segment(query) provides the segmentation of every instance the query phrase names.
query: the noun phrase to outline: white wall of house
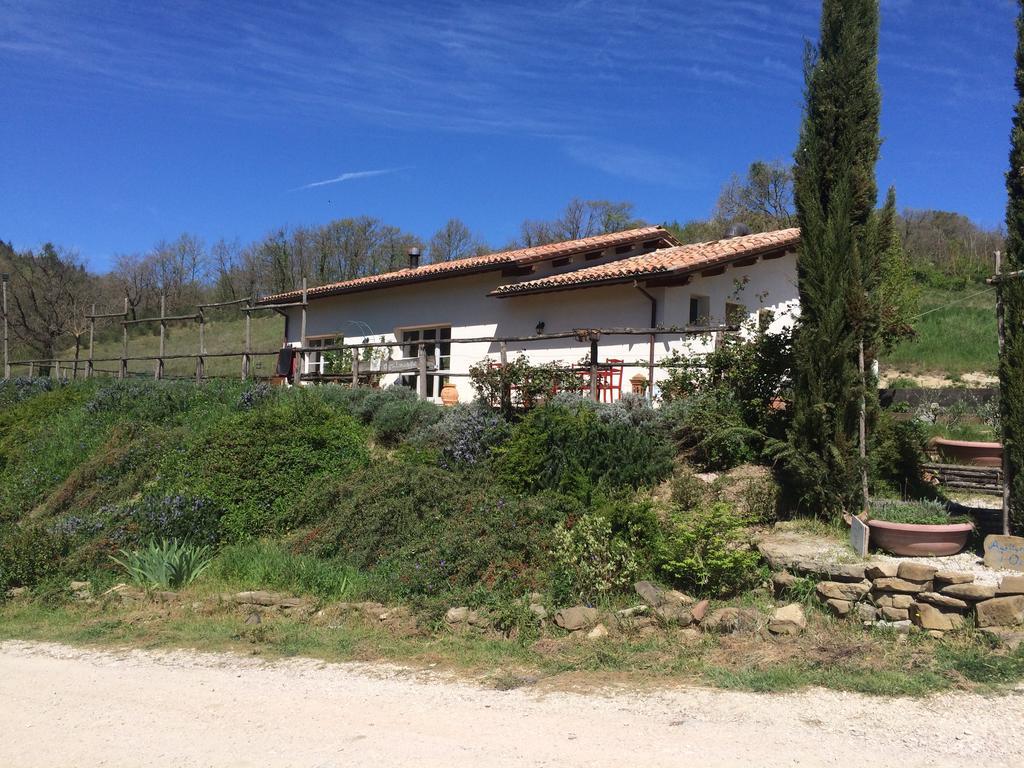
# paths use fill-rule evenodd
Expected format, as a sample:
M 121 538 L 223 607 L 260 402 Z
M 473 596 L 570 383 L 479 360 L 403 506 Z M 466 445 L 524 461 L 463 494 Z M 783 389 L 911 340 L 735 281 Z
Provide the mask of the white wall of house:
M 401 339 L 404 329 L 450 327 L 452 338 L 531 336 L 541 321 L 547 334 L 582 328 L 650 327 L 651 301 L 632 285 L 616 285 L 504 298 L 488 297 L 491 290 L 510 281 L 498 271 L 310 300 L 307 312 L 306 337 L 342 336 L 349 342 Z M 658 300 L 658 325 L 686 326 L 690 319 L 690 296 L 707 296 L 711 324 L 725 323 L 727 301 L 743 305 L 749 318 L 756 321 L 760 309 L 773 310 L 772 331 L 790 324 L 797 305 L 795 255 L 790 254 L 711 277 L 695 276 L 688 286 L 647 289 Z M 637 364 L 624 370 L 623 391 L 630 391 L 629 378 L 636 373 L 647 374 L 649 339 L 635 336 L 602 338 L 599 348 L 599 361 L 615 359 Z M 557 361 L 576 363 L 589 355 L 589 343 L 570 339 L 552 339 L 547 342 L 509 343 L 510 359 L 523 352 L 534 363 Z M 468 376 L 469 367 L 485 358 L 499 360 L 497 343 L 451 344 L 451 370 L 462 401 L 471 401 L 474 395 Z M 678 348 L 697 355 L 713 348 L 713 339 L 706 337 L 658 337 L 655 354 L 659 361 Z M 287 343 L 299 345 L 299 310 L 289 309 Z M 405 350 L 396 344 L 393 357 L 406 357 Z M 390 375 L 382 383 L 395 383 L 399 377 Z

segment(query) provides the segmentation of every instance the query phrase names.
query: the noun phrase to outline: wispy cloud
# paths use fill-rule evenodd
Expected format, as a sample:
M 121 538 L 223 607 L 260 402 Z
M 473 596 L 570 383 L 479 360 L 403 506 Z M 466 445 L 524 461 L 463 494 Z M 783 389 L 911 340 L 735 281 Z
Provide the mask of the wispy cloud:
M 408 167 L 380 169 L 346 172 L 338 176 L 328 179 L 309 183 L 288 191 L 292 192 L 314 188 L 343 182 L 357 179 L 373 177 L 391 174 L 408 169 Z

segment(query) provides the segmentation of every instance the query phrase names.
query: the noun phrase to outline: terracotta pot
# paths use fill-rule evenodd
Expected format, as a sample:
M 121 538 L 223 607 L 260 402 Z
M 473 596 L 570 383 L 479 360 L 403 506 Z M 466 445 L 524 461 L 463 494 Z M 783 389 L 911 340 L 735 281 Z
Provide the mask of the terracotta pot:
M 870 540 L 878 547 L 892 554 L 907 556 L 945 556 L 957 554 L 966 546 L 968 538 L 974 527 L 971 523 L 957 523 L 937 525 L 927 525 L 895 523 L 872 519 L 867 521 L 870 529 Z
M 931 447 L 937 451 L 944 462 L 955 464 L 998 467 L 1002 466 L 1002 444 L 993 442 L 980 442 L 953 440 L 934 438 L 931 442 Z
M 459 397 L 457 389 L 454 384 L 449 382 L 444 385 L 441 389 L 440 395 L 442 402 L 446 406 L 453 406 L 459 402 Z

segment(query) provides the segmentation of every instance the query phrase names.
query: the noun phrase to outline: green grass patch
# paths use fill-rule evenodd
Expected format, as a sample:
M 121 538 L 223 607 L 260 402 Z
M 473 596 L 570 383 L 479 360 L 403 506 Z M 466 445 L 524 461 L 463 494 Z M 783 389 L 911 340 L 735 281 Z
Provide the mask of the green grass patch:
M 326 600 L 341 600 L 367 593 L 369 580 L 365 575 L 333 559 L 322 559 L 307 555 L 296 555 L 288 552 L 278 543 L 266 541 L 236 544 L 223 549 L 212 564 L 208 577 L 219 586 L 227 586 L 241 590 L 266 589 L 314 596 Z
M 972 286 L 964 291 L 949 291 L 931 290 L 922 295 L 920 307 L 921 316 L 913 322 L 917 334 L 915 338 L 900 344 L 881 360 L 884 365 L 912 372 L 943 372 L 954 376 L 975 371 L 994 373 L 997 368 L 998 347 L 994 293 Z M 963 300 L 966 296 L 983 290 L 982 295 Z

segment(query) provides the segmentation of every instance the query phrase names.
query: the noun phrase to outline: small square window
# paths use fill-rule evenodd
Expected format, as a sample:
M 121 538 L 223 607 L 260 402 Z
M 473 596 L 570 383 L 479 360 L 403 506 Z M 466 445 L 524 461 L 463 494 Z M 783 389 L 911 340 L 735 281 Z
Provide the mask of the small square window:
M 706 325 L 710 323 L 710 301 L 709 297 L 703 296 L 691 296 L 689 307 L 689 324 L 694 325 Z

